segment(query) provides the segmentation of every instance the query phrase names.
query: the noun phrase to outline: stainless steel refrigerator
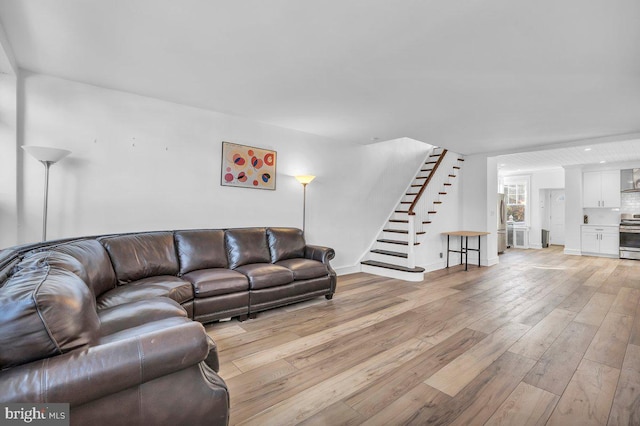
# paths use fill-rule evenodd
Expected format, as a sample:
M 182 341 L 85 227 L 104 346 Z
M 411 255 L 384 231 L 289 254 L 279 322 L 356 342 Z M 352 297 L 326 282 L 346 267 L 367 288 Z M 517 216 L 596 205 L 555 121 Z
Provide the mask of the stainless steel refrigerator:
M 499 254 L 505 251 L 507 247 L 507 228 L 506 205 L 506 201 L 505 194 L 498 193 L 497 202 L 497 250 Z

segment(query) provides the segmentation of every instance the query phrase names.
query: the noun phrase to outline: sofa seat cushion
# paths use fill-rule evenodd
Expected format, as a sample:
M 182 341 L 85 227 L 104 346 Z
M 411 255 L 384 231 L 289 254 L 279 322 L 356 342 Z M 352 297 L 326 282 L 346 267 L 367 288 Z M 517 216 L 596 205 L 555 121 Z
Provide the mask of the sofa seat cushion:
M 320 262 L 313 260 L 301 258 L 294 259 L 288 259 L 276 263 L 276 265 L 285 267 L 293 272 L 294 280 L 298 281 L 327 276 L 329 273 L 327 266 Z
M 187 317 L 187 313 L 183 307 L 175 301 L 166 297 L 154 297 L 148 299 L 131 302 L 101 310 L 98 315 L 100 320 L 100 332 L 102 336 L 109 335 L 127 329 L 139 326 L 146 323 L 174 317 Z
M 273 287 L 287 284 L 294 281 L 293 272 L 285 267 L 268 263 L 256 263 L 241 266 L 235 270 L 245 275 L 249 280 L 250 289 L 257 289 Z
M 245 291 L 249 291 L 249 282 L 247 277 L 239 272 L 223 268 L 213 268 L 194 271 L 184 275 L 182 278 L 191 282 L 193 286 L 196 298 L 200 298 L 232 293 Z
M 97 303 L 98 310 L 106 309 L 126 303 L 147 299 L 160 296 L 168 297 L 179 303 L 187 302 L 193 299 L 193 289 L 191 283 L 175 276 L 168 276 L 164 275 L 142 279 L 128 284 L 119 286 L 114 289 L 109 291 L 98 298 Z

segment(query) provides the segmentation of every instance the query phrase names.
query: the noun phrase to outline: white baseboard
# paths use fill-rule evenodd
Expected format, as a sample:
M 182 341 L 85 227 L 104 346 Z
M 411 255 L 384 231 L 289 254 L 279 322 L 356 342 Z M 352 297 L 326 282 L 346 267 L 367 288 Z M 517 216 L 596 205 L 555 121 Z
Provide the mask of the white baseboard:
M 569 255 L 574 255 L 581 256 L 582 254 L 581 250 L 571 249 L 565 248 L 564 250 L 564 254 Z
M 334 271 L 335 269 L 337 275 L 339 276 L 361 272 L 361 265 L 358 263 L 357 265 L 342 267 L 334 268 Z
M 429 272 L 444 269 L 446 266 L 445 260 L 444 260 L 432 263 L 425 266 L 419 265 L 425 268 L 425 272 Z
M 541 243 L 530 243 L 529 248 L 532 249 L 541 249 L 543 248 Z
M 486 261 L 486 262 L 481 261 L 481 265 L 486 266 L 492 266 L 498 264 L 499 264 L 499 258 L 497 255 L 494 257 L 488 258 Z

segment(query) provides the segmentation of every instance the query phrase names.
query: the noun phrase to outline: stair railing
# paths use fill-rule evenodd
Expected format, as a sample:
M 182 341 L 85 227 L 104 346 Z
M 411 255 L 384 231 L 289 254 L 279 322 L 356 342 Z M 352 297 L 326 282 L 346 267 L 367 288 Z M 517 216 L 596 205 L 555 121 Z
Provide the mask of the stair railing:
M 435 175 L 447 152 L 444 148 L 443 150 L 431 171 L 415 197 L 408 210 L 408 243 L 407 260 L 409 269 L 415 267 L 416 224 L 415 220 L 416 216 L 415 209 L 427 187 Z
M 443 150 L 431 171 L 430 172 L 428 177 L 423 184 L 415 198 L 409 208 L 408 213 L 409 216 L 415 216 L 415 208 L 423 194 L 436 172 L 438 168 L 444 159 L 445 156 L 448 151 L 444 148 Z

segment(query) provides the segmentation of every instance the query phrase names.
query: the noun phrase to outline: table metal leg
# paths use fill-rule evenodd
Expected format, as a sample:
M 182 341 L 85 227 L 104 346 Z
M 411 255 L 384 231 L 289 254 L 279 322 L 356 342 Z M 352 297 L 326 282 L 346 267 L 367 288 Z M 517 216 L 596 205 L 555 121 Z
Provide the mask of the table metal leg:
M 469 236 L 465 237 L 465 271 L 469 270 L 468 269 L 468 237 Z
M 463 263 L 463 236 L 460 236 L 460 265 L 464 264 Z
M 448 269 L 449 266 L 449 253 L 450 255 L 449 240 L 450 236 L 448 234 L 447 236 L 447 250 L 446 254 L 447 258 L 446 263 Z
M 480 240 L 481 236 L 479 234 L 478 239 L 478 267 L 482 266 L 481 265 L 480 263 L 481 253 L 481 249 Z

